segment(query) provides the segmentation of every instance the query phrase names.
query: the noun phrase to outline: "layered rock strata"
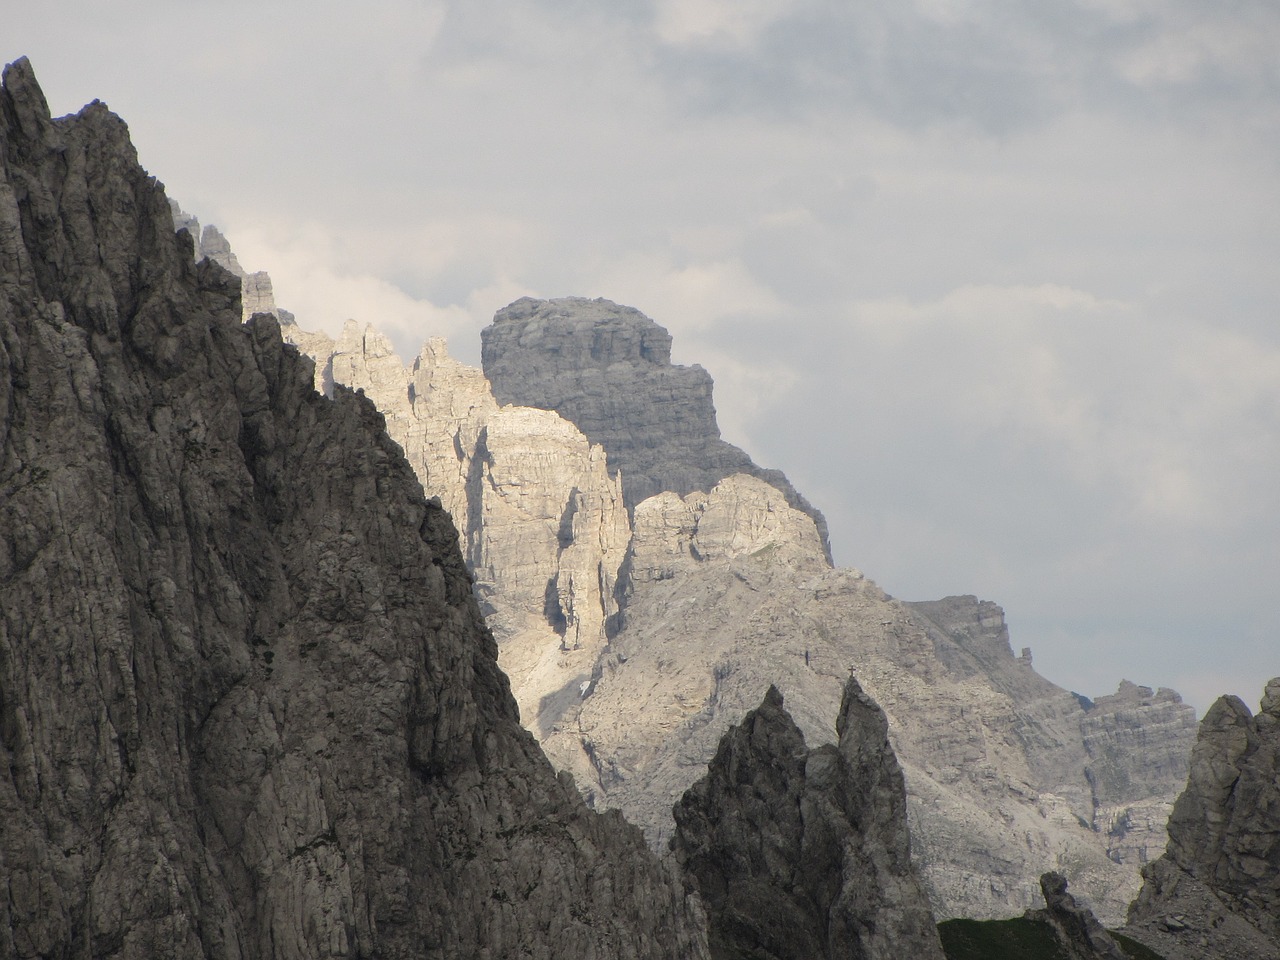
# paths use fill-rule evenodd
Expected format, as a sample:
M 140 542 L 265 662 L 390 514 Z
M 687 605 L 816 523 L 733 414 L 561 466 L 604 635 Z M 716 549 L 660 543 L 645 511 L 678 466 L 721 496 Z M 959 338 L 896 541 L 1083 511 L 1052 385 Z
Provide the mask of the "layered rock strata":
M 675 807 L 675 831 L 671 846 L 706 907 L 712 958 L 756 957 L 765 960 L 856 957 L 877 960 L 907 956 L 927 960 L 942 960 L 943 953 L 929 903 L 911 861 L 903 778 L 888 740 L 885 716 L 850 678 L 837 721 L 838 743 L 807 749 L 802 733 L 784 709 L 782 695 L 771 686 L 762 704 L 723 736 L 706 776 L 689 788 Z
M 628 509 L 663 491 L 685 496 L 696 491 L 707 492 L 720 480 L 738 473 L 761 478 L 782 492 L 788 504 L 813 518 L 825 548 L 828 532 L 822 515 L 799 494 L 781 472 L 758 467 L 743 450 L 721 439 L 712 401 L 712 379 L 701 366 L 685 367 L 671 364 L 671 334 L 639 311 L 601 299 L 566 298 L 543 301 L 525 297 L 500 310 L 482 334 L 482 367 L 499 401 L 554 410 L 575 424 L 591 441 L 605 447 L 612 469 L 623 472 Z
M 0 955 L 8 957 L 182 958 L 421 957 L 706 957 L 700 916 L 673 875 L 619 817 L 590 813 L 566 778 L 558 778 L 520 723 L 445 511 L 423 493 L 371 402 L 336 387 L 331 402 L 313 392 L 313 366 L 284 344 L 271 317 L 241 325 L 240 282 L 175 236 L 162 187 L 138 166 L 123 123 L 96 102 L 74 117 L 52 120 L 28 63 L 8 67 L 0 97 L 0 770 Z
M 1209 957 L 1230 957 L 1242 960 L 1275 960 L 1280 957 L 1280 677 L 1268 682 L 1256 717 L 1236 696 L 1219 698 L 1201 721 L 1186 788 L 1176 802 L 1168 824 L 1169 844 L 1163 856 L 1143 868 L 1144 886 L 1129 913 L 1127 932 L 1173 960 Z
M 1185 783 L 1189 768 L 1189 744 L 1193 741 L 1196 722 L 1193 710 L 1172 690 L 1162 688 L 1153 693 L 1151 689 L 1123 680 L 1117 692 L 1087 704 L 1082 726 L 1088 760 L 1086 772 L 1095 797 L 1095 823 L 1106 839 L 1108 856 L 1116 862 L 1140 866 L 1162 854 L 1167 842 L 1166 825 L 1173 806 L 1168 785 Z
M 316 360 L 316 388 L 331 394 L 338 383 L 359 389 L 384 412 L 388 434 L 400 444 L 424 487 L 439 498 L 459 528 L 478 600 L 498 641 L 501 667 L 512 679 L 521 714 L 531 730 L 543 735 L 570 704 L 576 703 L 590 685 L 597 660 L 606 645 L 609 625 L 618 615 L 618 580 L 632 533 L 619 478 L 608 470 L 605 451 L 553 411 L 508 405 L 499 407 L 482 373 L 451 358 L 442 339 L 429 339 L 407 370 L 386 338 L 374 329 L 349 321 L 337 340 L 286 324 L 283 335 Z M 590 772 L 580 748 L 551 745 L 556 765 L 580 776 Z
M 662 849 L 672 830 L 670 807 L 700 774 L 724 732 L 754 706 L 760 690 L 776 682 L 810 743 L 831 742 L 844 679 L 851 667 L 889 714 L 890 734 L 906 772 L 913 840 L 932 901 L 941 916 L 1008 917 L 1040 903 L 1038 879 L 1047 867 L 1071 874 L 1076 889 L 1109 922 L 1119 922 L 1139 885 L 1137 868 L 1163 849 L 1165 816 L 1184 780 L 1195 716 L 1176 694 L 1123 683 L 1118 693 L 1090 704 L 1036 675 L 1028 653 L 1014 657 L 1001 608 L 968 596 L 904 605 L 853 570 L 832 570 L 820 526 L 778 486 L 752 473 L 734 473 L 684 494 L 667 489 L 638 501 L 629 495 L 631 473 L 554 411 L 499 404 L 482 373 L 450 359 L 441 340 L 430 340 L 407 369 L 376 329 L 351 322 L 336 339 L 285 325 L 285 337 L 316 358 L 317 386 L 326 392 L 343 382 L 374 399 L 425 487 L 440 498 L 463 532 L 464 550 L 525 722 L 560 769 L 570 771 L 593 805 L 620 808 Z M 597 418 L 645 405 L 640 428 L 623 423 L 610 436 L 637 432 L 653 445 L 662 409 L 676 466 L 720 451 L 706 375 L 669 365 L 669 335 L 641 313 L 600 300 L 514 303 L 501 336 L 532 337 L 531 345 L 500 348 L 497 357 L 525 356 L 565 390 L 579 378 Z

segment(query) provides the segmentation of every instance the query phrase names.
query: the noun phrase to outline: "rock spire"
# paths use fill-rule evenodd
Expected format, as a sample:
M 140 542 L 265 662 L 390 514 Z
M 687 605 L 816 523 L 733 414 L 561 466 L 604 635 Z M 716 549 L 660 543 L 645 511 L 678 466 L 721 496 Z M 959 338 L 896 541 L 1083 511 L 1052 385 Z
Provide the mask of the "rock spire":
M 1189 780 L 1169 819 L 1167 852 L 1143 869 L 1144 885 L 1129 914 L 1127 932 L 1173 960 L 1189 960 L 1209 956 L 1248 960 L 1280 959 L 1280 680 L 1279 676 L 1267 684 L 1256 717 L 1238 697 L 1223 696 L 1205 713 L 1192 754 Z
M 887 737 L 886 717 L 850 677 L 838 720 L 839 742 L 809 750 L 800 731 L 785 710 L 777 687 L 770 687 L 762 704 L 724 735 L 706 776 L 692 786 L 674 808 L 676 827 L 671 846 L 704 901 L 709 916 L 711 953 L 714 958 L 757 957 L 766 960 L 855 957 L 876 960 L 907 956 L 928 960 L 943 960 L 934 918 L 911 860 L 903 779 Z

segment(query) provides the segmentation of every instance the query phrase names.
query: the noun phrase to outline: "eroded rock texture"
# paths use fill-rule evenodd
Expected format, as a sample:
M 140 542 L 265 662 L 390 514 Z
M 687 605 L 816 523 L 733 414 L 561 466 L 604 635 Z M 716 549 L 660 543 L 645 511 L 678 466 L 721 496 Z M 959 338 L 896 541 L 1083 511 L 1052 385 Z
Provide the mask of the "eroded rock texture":
M 1176 803 L 1168 825 L 1169 845 L 1163 856 L 1143 869 L 1144 885 L 1129 914 L 1127 932 L 1170 958 L 1230 957 L 1245 960 L 1275 960 L 1280 957 L 1280 677 L 1268 682 L 1256 718 L 1238 697 L 1221 697 L 1204 716 L 1192 754 L 1188 784 Z
M 1027 911 L 1026 919 L 1043 922 L 1052 930 L 1062 952 L 1064 960 L 1125 960 L 1126 955 L 1090 910 L 1077 902 L 1068 891 L 1068 882 L 1060 873 L 1050 872 L 1042 876 L 1040 883 L 1046 906 L 1044 910 Z
M 338 381 L 375 400 L 425 487 L 439 496 L 463 532 L 464 552 L 523 718 L 559 769 L 570 771 L 595 806 L 621 808 L 661 850 L 672 832 L 671 806 L 701 773 L 725 731 L 758 703 L 759 692 L 773 682 L 785 691 L 790 712 L 811 743 L 832 742 L 844 679 L 851 667 L 889 715 L 890 735 L 906 773 L 913 842 L 934 907 L 941 916 L 1008 917 L 1040 903 L 1039 877 L 1048 867 L 1070 874 L 1077 891 L 1109 922 L 1119 922 L 1139 886 L 1138 866 L 1163 851 L 1167 814 L 1185 779 L 1195 717 L 1174 693 L 1126 684 L 1094 703 L 1073 696 L 1036 674 L 1028 652 L 1015 657 L 1001 608 L 968 596 L 904 605 L 853 569 L 832 570 L 820 526 L 777 485 L 753 473 L 734 473 L 682 495 L 669 488 L 632 504 L 634 527 L 628 517 L 630 475 L 568 420 L 551 411 L 497 403 L 482 372 L 450 359 L 441 340 L 430 340 L 407 369 L 374 328 L 349 323 L 337 339 L 285 325 L 286 338 L 317 359 L 317 387 L 331 392 Z M 501 337 L 529 338 L 513 351 L 594 418 L 614 410 L 624 423 L 596 425 L 626 450 L 632 432 L 652 447 L 670 433 L 672 462 L 699 465 L 722 454 L 704 372 L 670 366 L 668 334 L 640 313 L 601 300 L 513 303 Z
M 699 919 L 673 876 L 618 817 L 590 813 L 521 727 L 445 511 L 423 492 L 371 403 L 340 388 L 329 401 L 312 390 L 313 365 L 284 344 L 270 317 L 242 327 L 239 280 L 211 262 L 195 266 L 191 242 L 174 233 L 163 189 L 138 166 L 123 123 L 97 102 L 73 117 L 52 120 L 27 62 L 6 69 L 0 104 L 0 803 L 0 955 L 11 957 L 179 958 L 454 957 L 704 957 Z
M 712 379 L 702 367 L 672 365 L 670 333 L 637 310 L 601 299 L 566 298 L 542 301 L 524 297 L 500 311 L 482 334 L 482 364 L 498 401 L 555 410 L 607 451 L 612 470 L 622 470 L 628 509 L 665 490 L 680 495 L 708 491 L 719 481 L 736 473 L 759 477 L 780 490 L 790 505 L 811 516 L 826 546 L 826 521 L 792 486 L 780 471 L 758 468 L 744 451 L 721 439 L 712 401 Z
M 1196 725 L 1194 710 L 1173 690 L 1162 688 L 1153 693 L 1151 689 L 1123 680 L 1117 692 L 1087 704 L 1082 726 L 1085 750 L 1088 756 L 1087 775 L 1094 792 L 1096 825 L 1106 837 L 1108 856 L 1117 862 L 1140 866 L 1161 855 L 1167 842 L 1166 824 L 1173 807 L 1170 784 L 1185 784 Z
M 292 315 L 276 307 L 271 277 L 264 271 L 248 273 L 243 269 L 232 249 L 229 240 L 212 224 L 202 227 L 197 217 L 183 211 L 176 201 L 170 199 L 169 203 L 175 230 L 185 230 L 190 234 L 194 248 L 194 259 L 198 261 L 209 258 L 240 279 L 241 285 L 242 317 L 246 321 L 257 313 L 271 314 L 284 323 L 292 322 Z
M 911 862 L 903 779 L 887 737 L 886 717 L 850 677 L 837 723 L 839 742 L 807 750 L 802 733 L 784 709 L 782 695 L 771 686 L 763 703 L 724 735 L 706 776 L 691 787 L 675 807 L 675 831 L 671 846 L 706 905 L 713 958 L 755 957 L 764 960 L 831 958 L 942 960 L 942 950 L 928 901 Z
M 450 358 L 442 339 L 429 339 L 409 369 L 404 368 L 385 335 L 349 320 L 338 340 L 285 325 L 284 336 L 317 361 L 316 387 L 330 394 L 339 383 L 363 392 L 385 415 L 388 434 L 399 443 L 425 488 L 438 495 L 462 534 L 464 555 L 474 578 L 476 595 L 498 641 L 500 665 L 511 678 L 522 717 L 529 728 L 542 736 L 590 686 L 596 663 L 607 642 L 609 624 L 618 614 L 618 580 L 632 533 L 619 476 L 609 471 L 603 447 L 589 442 L 575 426 L 552 411 L 510 405 L 499 407 L 481 371 Z M 546 744 L 556 765 L 581 777 L 591 774 L 579 745 Z
M 1001 608 L 967 596 L 911 605 L 893 599 L 855 570 L 831 569 L 818 526 L 776 487 L 750 474 L 734 474 L 682 496 L 668 489 L 635 504 L 632 529 L 621 505 L 630 477 L 602 464 L 602 450 L 552 412 L 496 404 L 481 373 L 449 359 L 441 342 L 429 342 L 410 370 L 403 370 L 384 337 L 351 323 L 337 342 L 290 329 L 289 335 L 317 357 L 317 364 L 377 401 L 420 477 L 460 519 L 476 584 L 527 725 L 596 806 L 621 808 L 662 849 L 672 830 L 670 807 L 700 774 L 725 731 L 756 705 L 759 692 L 773 682 L 786 692 L 789 708 L 811 743 L 832 742 L 843 683 L 851 666 L 889 715 L 890 735 L 906 772 L 914 843 L 934 905 L 941 916 L 1008 917 L 1040 902 L 1038 879 L 1047 867 L 1070 872 L 1076 887 L 1106 919 L 1118 922 L 1139 887 L 1137 866 L 1163 849 L 1164 818 L 1184 779 L 1194 718 L 1173 693 L 1129 686 L 1089 707 L 1035 673 L 1028 658 L 1013 656 Z M 542 349 L 574 355 L 582 345 L 543 340 Z M 636 313 L 633 338 L 660 329 Z M 610 310 L 597 305 L 607 330 L 620 323 Z M 594 338 L 575 326 L 563 336 Z

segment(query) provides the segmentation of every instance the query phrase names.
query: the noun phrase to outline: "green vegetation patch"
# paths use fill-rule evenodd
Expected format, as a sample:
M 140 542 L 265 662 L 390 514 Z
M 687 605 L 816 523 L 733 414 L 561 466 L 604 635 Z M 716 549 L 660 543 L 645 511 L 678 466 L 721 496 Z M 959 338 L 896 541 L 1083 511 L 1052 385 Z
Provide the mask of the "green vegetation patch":
M 1043 922 L 1021 918 L 982 921 L 963 919 L 948 920 L 938 925 L 943 948 L 948 960 L 1070 960 L 1069 956 L 1059 945 L 1051 928 Z
M 963 919 L 949 920 L 939 924 L 938 928 L 944 952 L 948 960 L 1069 960 L 1069 955 L 1058 943 L 1051 927 L 1044 922 L 1022 918 L 982 921 Z M 1125 936 L 1112 932 L 1113 937 L 1126 955 L 1136 960 L 1164 960 L 1159 954 Z

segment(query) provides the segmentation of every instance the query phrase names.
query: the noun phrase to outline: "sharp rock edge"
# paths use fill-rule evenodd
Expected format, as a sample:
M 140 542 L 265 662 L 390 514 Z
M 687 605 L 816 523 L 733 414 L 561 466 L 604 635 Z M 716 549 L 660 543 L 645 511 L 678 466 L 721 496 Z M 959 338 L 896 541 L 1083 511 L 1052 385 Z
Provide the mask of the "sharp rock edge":
M 182 958 L 425 957 L 706 957 L 702 917 L 674 874 L 618 816 L 588 812 L 568 779 L 558 778 L 519 719 L 445 511 L 424 494 L 372 403 L 340 387 L 329 401 L 313 392 L 313 365 L 284 343 L 270 316 L 242 325 L 239 281 L 210 260 L 196 266 L 189 234 L 175 235 L 163 188 L 138 165 L 125 125 L 98 102 L 71 117 L 53 119 L 26 60 L 8 66 L 0 99 L 0 835 L 0 955 L 8 957 Z

